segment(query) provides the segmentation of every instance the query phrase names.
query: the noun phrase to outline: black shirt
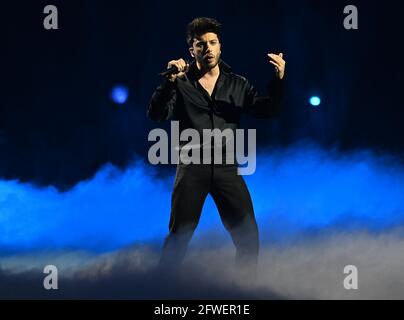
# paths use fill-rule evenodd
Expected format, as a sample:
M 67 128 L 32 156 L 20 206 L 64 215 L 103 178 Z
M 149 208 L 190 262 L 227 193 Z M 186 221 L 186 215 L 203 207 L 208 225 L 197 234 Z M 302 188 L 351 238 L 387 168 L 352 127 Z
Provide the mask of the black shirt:
M 180 132 L 189 128 L 196 129 L 202 137 L 202 129 L 230 129 L 234 132 L 238 127 L 240 119 L 242 113 L 247 113 L 260 118 L 270 118 L 278 115 L 280 111 L 281 99 L 283 88 L 283 80 L 273 79 L 268 85 L 269 96 L 260 97 L 252 85 L 243 77 L 232 72 L 232 68 L 223 61 L 219 62 L 220 73 L 211 96 L 199 83 L 197 78 L 198 70 L 194 60 L 187 73 L 173 82 L 166 80 L 153 93 L 147 112 L 149 118 L 156 121 L 162 121 L 170 119 L 179 121 Z M 181 147 L 188 142 L 180 142 Z

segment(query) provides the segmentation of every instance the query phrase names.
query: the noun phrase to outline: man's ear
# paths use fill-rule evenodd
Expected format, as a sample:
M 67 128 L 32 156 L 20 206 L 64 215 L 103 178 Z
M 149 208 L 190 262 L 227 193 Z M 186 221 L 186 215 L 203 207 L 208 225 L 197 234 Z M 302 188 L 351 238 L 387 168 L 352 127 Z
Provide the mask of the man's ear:
M 191 56 L 194 57 L 194 52 L 193 47 L 190 47 L 189 50 Z

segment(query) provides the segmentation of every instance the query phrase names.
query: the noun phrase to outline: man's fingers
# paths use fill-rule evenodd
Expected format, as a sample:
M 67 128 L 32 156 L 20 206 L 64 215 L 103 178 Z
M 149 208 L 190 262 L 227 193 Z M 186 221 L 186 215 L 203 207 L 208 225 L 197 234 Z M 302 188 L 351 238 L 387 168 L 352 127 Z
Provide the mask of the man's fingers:
M 180 72 L 187 68 L 187 64 L 185 60 L 183 59 L 180 59 L 176 60 L 172 60 L 168 63 L 167 68 L 168 69 L 173 66 L 176 66 Z
M 180 64 L 181 68 L 180 71 L 184 71 L 187 69 L 187 65 L 188 66 L 186 61 L 182 59 L 181 60 Z
M 177 63 L 177 67 L 180 72 L 182 72 L 184 70 L 185 66 L 183 63 Z
M 283 54 L 278 55 L 274 54 L 268 54 L 269 57 L 274 60 L 280 63 L 284 62 L 283 57 L 282 59 Z
M 272 61 L 269 61 L 269 62 L 279 69 L 280 68 L 280 64 L 279 66 L 276 62 Z
M 277 55 L 272 54 L 268 54 L 268 57 L 274 61 L 278 61 L 279 57 L 275 56 Z
M 283 65 L 283 61 L 278 60 L 274 59 L 271 57 L 269 58 L 273 60 L 268 61 L 271 63 L 275 63 L 278 67 L 279 65 L 279 67 Z
M 169 75 L 170 80 L 171 79 L 174 79 L 188 71 L 189 67 L 189 66 L 188 62 L 181 58 L 180 59 L 174 60 L 169 61 L 167 66 L 167 70 L 168 69 L 174 66 L 178 69 L 178 73 L 176 73 Z
M 285 66 L 286 64 L 285 60 L 283 60 L 283 53 L 279 53 L 279 55 L 271 53 L 269 53 L 268 52 L 269 62 L 274 65 L 276 72 L 280 80 L 281 79 L 282 79 L 284 75 Z
M 167 68 L 168 69 L 173 66 L 176 66 L 178 69 L 178 63 L 174 60 L 172 61 L 171 61 L 168 63 Z
M 183 59 L 179 59 L 178 62 L 178 66 L 180 71 L 182 71 L 185 67 L 186 64 L 184 60 Z

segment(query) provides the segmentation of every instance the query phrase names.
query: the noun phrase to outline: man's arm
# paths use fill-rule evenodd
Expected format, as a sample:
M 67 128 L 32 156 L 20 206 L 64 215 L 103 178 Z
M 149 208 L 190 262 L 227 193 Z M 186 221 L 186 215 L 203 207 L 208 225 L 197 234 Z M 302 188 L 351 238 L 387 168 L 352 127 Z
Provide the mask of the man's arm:
M 277 79 L 273 79 L 268 86 L 268 96 L 260 97 L 257 92 L 253 86 L 247 82 L 247 89 L 244 110 L 255 117 L 260 118 L 270 118 L 279 116 L 281 109 L 281 102 L 283 94 L 284 80 Z
M 175 83 L 169 80 L 165 80 L 165 82 L 158 86 L 153 94 L 147 110 L 147 115 L 151 120 L 160 122 L 166 120 L 170 119 L 173 115 L 177 97 L 176 88 Z
M 151 119 L 159 122 L 170 119 L 173 115 L 177 99 L 176 78 L 183 75 L 187 70 L 189 66 L 184 59 L 170 60 L 167 65 L 167 70 L 172 66 L 176 66 L 179 73 L 171 74 L 167 75 L 165 82 L 158 86 L 153 94 L 147 110 L 147 116 Z
M 284 88 L 285 61 L 283 58 L 283 52 L 278 55 L 274 54 L 268 54 L 269 62 L 275 66 L 275 76 L 268 86 L 268 96 L 260 97 L 252 85 L 247 82 L 247 86 L 244 110 L 256 117 L 263 118 L 269 118 L 279 116 L 281 109 L 281 104 Z

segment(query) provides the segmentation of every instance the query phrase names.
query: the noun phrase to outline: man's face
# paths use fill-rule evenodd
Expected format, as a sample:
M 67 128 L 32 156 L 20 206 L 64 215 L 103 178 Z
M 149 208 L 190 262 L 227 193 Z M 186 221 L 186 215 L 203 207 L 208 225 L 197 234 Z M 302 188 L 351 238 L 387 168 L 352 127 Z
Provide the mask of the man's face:
M 211 32 L 208 32 L 199 37 L 194 39 L 192 47 L 189 49 L 191 54 L 195 58 L 199 65 L 201 67 L 207 70 L 214 68 L 218 63 L 220 59 L 221 49 L 221 45 L 218 38 L 216 34 Z

